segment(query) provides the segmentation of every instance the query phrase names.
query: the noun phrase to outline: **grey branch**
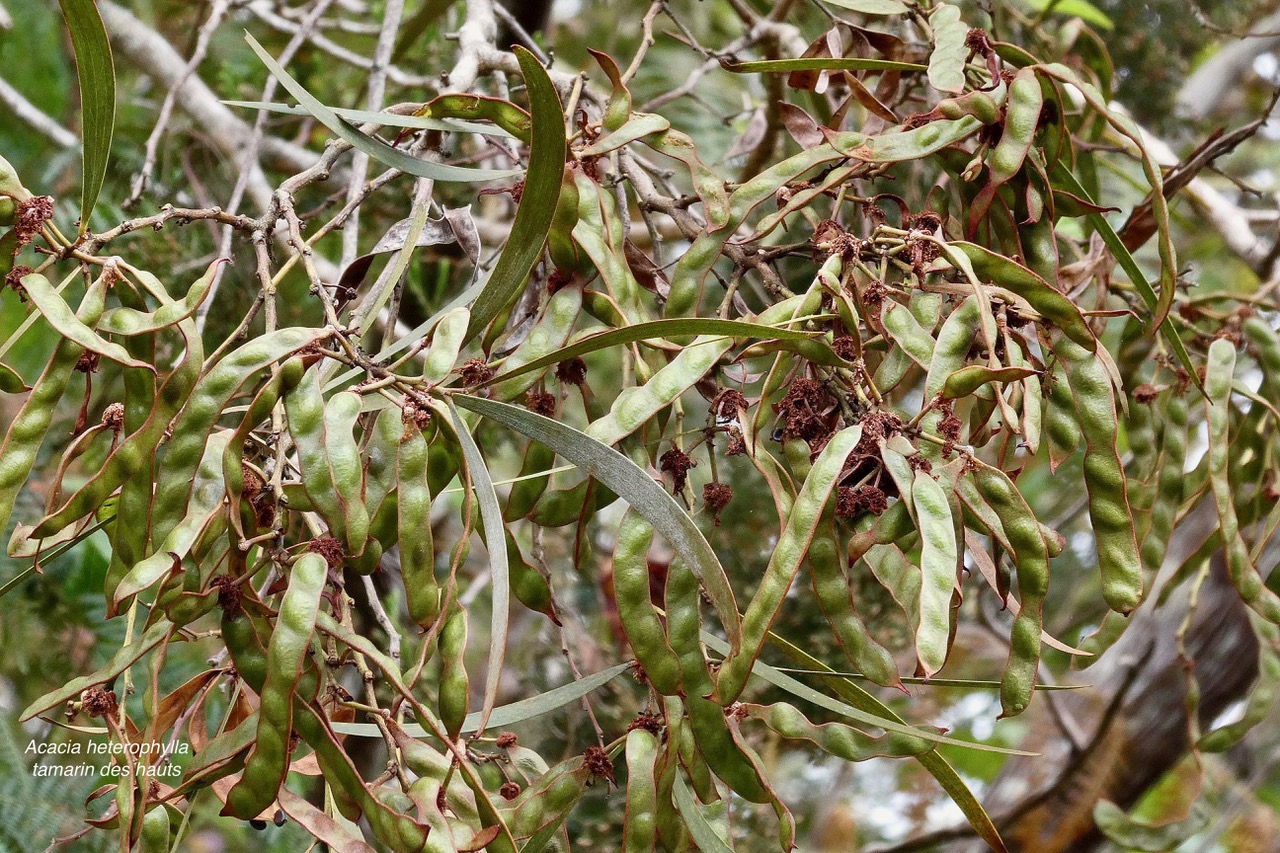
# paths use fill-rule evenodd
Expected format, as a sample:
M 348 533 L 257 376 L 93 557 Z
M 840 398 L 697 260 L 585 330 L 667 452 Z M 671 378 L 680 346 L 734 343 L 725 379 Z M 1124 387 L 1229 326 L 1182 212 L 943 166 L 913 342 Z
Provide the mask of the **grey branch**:
M 0 79 L 0 101 L 11 110 L 17 118 L 61 147 L 70 148 L 77 146 L 79 141 L 76 135 L 62 126 L 55 120 L 35 106 L 5 80 Z

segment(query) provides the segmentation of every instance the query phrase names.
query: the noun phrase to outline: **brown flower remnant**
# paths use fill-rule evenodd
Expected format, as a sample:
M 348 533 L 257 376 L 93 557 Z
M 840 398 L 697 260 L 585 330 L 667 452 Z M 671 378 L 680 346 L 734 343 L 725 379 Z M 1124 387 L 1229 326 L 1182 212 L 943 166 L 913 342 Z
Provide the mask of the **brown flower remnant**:
M 496 745 L 500 748 L 506 749 L 514 746 L 519 742 L 516 734 L 512 732 L 502 732 L 496 740 Z
M 857 341 L 852 336 L 843 336 L 834 339 L 832 343 L 832 350 L 841 358 L 847 361 L 855 361 L 859 356 L 859 349 Z
M 741 392 L 734 389 L 722 389 L 714 397 L 711 404 L 711 410 L 716 417 L 725 420 L 737 420 L 739 412 L 747 409 L 749 404 L 745 396 Z
M 725 452 L 725 456 L 734 456 L 746 454 L 746 445 L 742 434 L 739 429 L 734 428 L 727 431 L 727 440 Z
M 681 492 L 686 484 L 688 471 L 697 466 L 696 461 L 677 448 L 673 448 L 660 456 L 659 467 L 662 472 L 671 474 L 673 481 L 673 493 Z
M 100 357 L 98 353 L 89 351 L 85 351 L 80 356 L 74 368 L 76 371 L 88 374 L 96 371 L 99 365 Z
M 614 765 L 603 748 L 597 745 L 588 748 L 584 755 L 584 765 L 593 778 L 605 778 L 612 782 Z
M 494 377 L 494 371 L 483 359 L 473 358 L 463 363 L 458 371 L 464 386 L 471 388 L 484 384 Z
M 904 423 L 900 417 L 890 412 L 876 410 L 867 414 L 862 421 L 862 435 L 853 453 L 861 455 L 879 455 L 879 441 L 902 431 L 904 427 Z
M 425 405 L 407 398 L 402 407 L 402 420 L 406 425 L 411 423 L 415 425 L 420 429 L 424 428 L 431 420 L 431 413 L 428 407 Z
M 811 444 L 824 442 L 834 430 L 828 422 L 827 416 L 836 403 L 822 382 L 806 378 L 800 378 L 793 381 L 786 395 L 774 408 L 783 421 L 783 438 L 802 438 Z
M 311 541 L 306 548 L 308 552 L 317 553 L 324 557 L 330 569 L 339 569 L 345 561 L 347 556 L 344 548 L 341 542 L 334 537 L 321 537 Z
M 46 195 L 31 198 L 17 203 L 14 231 L 19 247 L 30 243 L 43 227 L 44 223 L 52 217 L 53 211 L 53 197 Z
M 1144 383 L 1136 387 L 1133 392 L 1133 398 L 1135 402 L 1143 404 L 1148 404 L 1154 401 L 1159 395 L 1159 389 L 1152 385 Z
M 705 485 L 703 491 L 703 498 L 704 502 L 713 515 L 715 525 L 720 526 L 719 515 L 732 499 L 733 495 L 733 487 L 721 482 L 710 482 Z
M 662 727 L 662 717 L 649 711 L 641 711 L 628 726 L 628 731 L 642 729 L 656 735 L 660 734 Z
M 863 485 L 858 487 L 840 486 L 837 492 L 837 502 L 836 513 L 838 517 L 845 519 L 854 518 L 863 512 L 869 512 L 876 515 L 882 514 L 888 507 L 887 498 L 884 492 L 878 487 L 871 485 Z
M 98 684 L 85 690 L 81 695 L 81 706 L 84 713 L 90 717 L 107 717 L 114 716 L 118 710 L 118 700 L 114 692 L 109 691 Z
M 118 433 L 123 426 L 125 413 L 123 404 L 119 402 L 113 402 L 104 409 L 101 422 L 103 426 L 112 430 L 113 432 Z
M 521 788 L 519 784 L 511 781 L 507 781 L 502 784 L 499 790 L 500 795 L 506 800 L 509 801 L 516 799 L 521 792 Z
M 26 289 L 21 283 L 22 278 L 35 272 L 32 267 L 22 264 L 17 264 L 6 275 L 3 282 L 9 287 L 14 290 L 17 294 L 21 302 L 26 303 L 27 299 Z
M 540 392 L 531 389 L 526 395 L 526 404 L 529 409 L 535 413 L 547 417 L 554 417 L 556 408 L 556 397 L 550 393 Z
M 228 618 L 233 618 L 241 612 L 242 602 L 242 588 L 237 580 L 229 576 L 219 575 L 213 579 L 212 586 L 217 590 L 217 605 Z
M 580 386 L 585 382 L 588 368 L 584 360 L 578 356 L 556 364 L 555 377 L 563 383 Z
M 915 471 L 922 471 L 925 473 L 932 473 L 932 463 L 926 458 L 918 454 L 907 457 L 907 461 L 910 468 Z

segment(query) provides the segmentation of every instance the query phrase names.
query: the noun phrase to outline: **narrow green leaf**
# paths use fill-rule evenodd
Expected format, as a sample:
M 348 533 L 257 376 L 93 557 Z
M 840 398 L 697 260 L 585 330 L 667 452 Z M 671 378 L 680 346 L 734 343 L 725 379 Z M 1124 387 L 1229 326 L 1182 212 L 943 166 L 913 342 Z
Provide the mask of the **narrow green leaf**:
M 560 194 L 566 155 L 566 143 L 562 105 L 547 72 L 531 53 L 517 46 L 514 50 L 525 78 L 533 119 L 527 177 L 508 241 L 491 274 L 472 307 L 468 338 L 477 334 L 506 309 L 523 289 L 531 271 L 542 253 L 552 222 L 551 211 L 555 210 Z
M 738 62 L 723 60 L 721 64 L 724 69 L 733 73 L 788 73 L 796 71 L 822 70 L 877 71 L 927 71 L 927 66 L 914 63 L 859 57 L 802 57 L 785 59 Z
M 487 728 L 503 728 L 546 715 L 596 690 L 632 668 L 632 664 L 628 661 L 585 676 L 579 680 L 557 687 L 535 696 L 494 708 L 487 721 Z M 374 724 L 334 723 L 333 728 L 338 733 L 363 737 L 382 738 L 381 732 Z M 462 734 L 480 730 L 482 712 L 478 711 L 467 715 L 461 730 Z M 431 732 L 417 724 L 406 724 L 401 727 L 409 735 L 416 738 L 431 736 Z
M 865 695 L 867 699 L 879 707 L 875 712 L 867 711 L 829 696 L 789 676 L 772 666 L 756 660 L 750 673 L 795 696 L 855 722 L 878 727 L 886 731 L 923 738 L 933 742 L 963 748 L 1009 755 L 1033 755 L 1025 751 L 954 739 L 923 728 L 913 727 L 902 722 L 892 711 L 856 686 L 844 682 Z M 723 655 L 729 654 L 729 644 L 706 631 L 701 631 L 701 640 L 707 647 Z M 816 668 L 824 665 L 810 657 L 805 663 Z M 770 631 L 769 638 L 776 642 L 781 639 Z
M 908 10 L 905 4 L 899 0 L 827 0 L 831 5 L 868 15 L 888 15 L 905 14 Z
M 485 460 L 457 409 L 450 403 L 448 410 L 465 459 L 467 474 L 478 500 L 485 537 L 485 543 L 490 559 L 490 583 L 492 590 L 491 618 L 489 635 L 490 645 L 483 702 L 476 731 L 483 732 L 495 705 L 505 654 L 510 614 L 510 583 L 508 557 L 506 549 L 506 532 L 501 510 Z
M 111 50 L 106 30 L 94 0 L 59 0 L 68 27 L 75 56 L 81 98 L 83 150 L 82 186 L 80 233 L 86 232 L 106 174 L 115 120 L 115 74 Z
M 446 182 L 482 182 L 511 177 L 521 174 L 521 170 L 481 170 L 436 163 L 417 158 L 359 131 L 314 97 L 281 67 L 247 31 L 245 37 L 253 50 L 286 90 L 314 117 L 336 135 L 379 162 L 414 176 Z
M 674 802 L 686 828 L 700 851 L 704 853 L 732 853 L 732 850 L 714 830 L 703 814 L 681 771 L 677 770 L 674 778 L 672 792 Z
M 746 338 L 799 342 L 813 340 L 814 333 L 790 330 L 750 322 L 709 318 L 674 318 L 639 323 L 590 335 L 547 355 L 501 373 L 485 384 L 491 385 L 589 353 L 637 341 L 656 339 L 670 339 L 681 336 L 696 335 L 718 335 Z
M 992 820 L 976 797 L 956 771 L 936 749 L 914 757 L 935 779 L 964 815 L 977 834 L 997 853 L 1008 852 Z M 855 706 L 900 723 L 902 718 L 861 687 L 845 679 L 831 676 L 831 669 L 816 658 L 775 634 L 771 634 L 770 639 L 791 659 L 807 668 L 828 672 L 827 681 L 838 694 Z M 757 663 L 756 670 L 764 677 L 767 666 Z M 973 744 L 964 744 L 970 748 L 980 748 Z
M 447 120 L 417 115 L 404 115 L 377 111 L 331 107 L 331 112 L 351 123 L 376 123 L 389 127 L 434 130 L 459 133 L 470 133 L 511 138 L 513 134 L 493 124 L 460 120 Z M 221 102 L 228 106 L 296 116 L 311 116 L 305 107 L 269 102 L 225 100 Z
M 63 686 L 42 696 L 31 703 L 22 713 L 19 719 L 23 722 L 76 698 L 87 688 L 112 681 L 167 638 L 173 626 L 168 620 L 161 620 L 140 636 L 121 648 L 107 664 L 91 674 L 74 679 Z
M 647 473 L 621 453 L 573 428 L 518 407 L 476 397 L 453 395 L 457 405 L 497 421 L 551 448 L 624 499 L 651 523 L 700 579 L 735 651 L 741 647 L 741 622 L 733 592 L 723 568 L 698 526 L 668 492 Z
M 1200 377 L 1170 319 L 1167 306 L 1172 304 L 1176 270 L 1171 268 L 1162 272 L 1162 296 L 1158 296 L 1123 242 L 1102 213 L 1092 210 L 1085 215 L 1088 222 L 1102 238 L 1130 279 L 1146 304 L 1160 323 L 1160 330 L 1179 361 L 1199 388 L 1203 387 Z M 1077 196 L 1093 207 L 1098 207 L 1064 161 L 1058 161 L 1053 167 L 1053 179 L 1056 185 Z M 1150 159 L 1150 155 L 1144 149 L 1142 160 L 1154 188 L 1152 194 L 1154 215 L 1160 223 L 1162 215 L 1167 221 L 1167 210 L 1157 166 Z M 1162 261 L 1166 267 L 1171 267 L 1173 251 L 1167 234 L 1162 233 L 1160 246 Z M 1065 82 L 1076 84 L 1074 76 L 1063 75 L 1054 75 Z M 1131 130 L 1127 135 L 1139 145 L 1141 137 Z

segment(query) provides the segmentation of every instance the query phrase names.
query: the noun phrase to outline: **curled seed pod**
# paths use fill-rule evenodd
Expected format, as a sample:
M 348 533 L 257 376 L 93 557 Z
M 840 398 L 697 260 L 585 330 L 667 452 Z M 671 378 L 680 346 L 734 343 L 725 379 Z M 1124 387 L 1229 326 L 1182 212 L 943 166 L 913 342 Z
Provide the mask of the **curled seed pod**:
M 1010 655 L 1001 684 L 1002 717 L 1013 716 L 1025 710 L 1034 691 L 1040 658 L 1041 633 L 1043 628 L 1043 607 L 1048 588 L 1049 578 L 1048 552 L 1039 524 L 1032 511 L 1011 480 L 1001 470 L 981 464 L 974 472 L 974 480 L 979 493 L 1001 521 L 1004 534 L 1017 566 L 1017 576 L 1021 608 L 1011 631 Z
M 1211 488 L 1218 513 L 1221 536 L 1226 552 L 1227 570 L 1243 601 L 1270 623 L 1280 625 L 1280 597 L 1265 585 L 1239 531 L 1239 522 L 1233 501 L 1230 479 L 1230 436 L 1231 394 L 1236 354 L 1234 345 L 1226 338 L 1218 338 L 1210 345 L 1205 374 L 1205 407 L 1209 440 L 1207 455 Z

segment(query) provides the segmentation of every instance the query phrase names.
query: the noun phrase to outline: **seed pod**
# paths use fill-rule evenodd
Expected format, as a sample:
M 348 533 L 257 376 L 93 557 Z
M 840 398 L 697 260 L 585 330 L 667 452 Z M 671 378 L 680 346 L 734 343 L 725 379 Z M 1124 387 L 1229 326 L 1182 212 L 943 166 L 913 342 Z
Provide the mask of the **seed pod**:
M 35 464 L 38 452 L 50 425 L 56 405 L 61 399 L 83 349 L 77 342 L 64 337 L 56 345 L 48 363 L 27 399 L 14 417 L 0 445 L 0 529 L 6 529 L 17 497 Z M 95 323 L 102 313 L 105 305 L 105 280 L 100 278 L 87 289 L 76 316 L 77 322 L 87 327 Z M 54 531 L 37 529 L 32 536 L 42 539 Z
M 448 616 L 441 631 L 438 643 L 441 661 L 438 706 L 440 717 L 450 738 L 457 739 L 466 716 L 469 698 L 469 683 L 465 659 L 467 639 L 467 611 L 455 602 L 451 602 Z
M 654 534 L 652 526 L 634 511 L 628 510 L 620 524 L 613 556 L 613 574 L 615 598 L 622 627 L 633 650 L 651 685 L 660 695 L 677 695 L 681 690 L 680 659 L 667 642 L 665 630 L 650 597 L 650 580 L 648 553 Z
M 1207 454 L 1210 484 L 1218 514 L 1221 540 L 1225 548 L 1228 573 L 1242 600 L 1271 624 L 1280 624 L 1280 597 L 1265 585 L 1239 532 L 1239 522 L 1233 500 L 1230 479 L 1231 438 L 1230 434 L 1231 392 L 1235 362 L 1235 347 L 1228 338 L 1218 338 L 1210 345 L 1205 375 L 1205 404 L 1209 443 Z
M 1110 608 L 1123 614 L 1133 611 L 1143 596 L 1143 579 L 1123 469 L 1117 452 L 1118 426 L 1111 382 L 1101 363 L 1082 348 L 1065 339 L 1060 339 L 1055 350 L 1066 365 L 1068 381 L 1085 443 L 1084 474 L 1089 496 L 1089 514 L 1097 542 L 1099 566 L 1102 576 L 1104 598 Z
M 260 694 L 261 703 L 255 744 L 246 762 L 242 777 L 228 792 L 223 813 L 246 819 L 255 818 L 274 802 L 287 773 L 294 712 L 294 693 L 303 672 L 328 571 L 327 561 L 317 553 L 306 553 L 291 567 L 288 587 L 280 605 L 280 614 L 268 645 L 265 678 Z
M 406 593 L 406 602 L 410 618 L 421 627 L 432 626 L 439 614 L 439 587 L 435 574 L 435 552 L 430 520 L 432 497 L 426 478 L 428 462 L 428 444 L 419 429 L 411 424 L 407 428 L 399 445 L 396 465 L 398 534 L 401 573 Z
M 655 849 L 657 834 L 657 803 L 658 797 L 655 767 L 658 751 L 658 742 L 654 734 L 642 728 L 634 728 L 627 734 L 625 750 L 628 771 L 622 853 L 650 853 Z

